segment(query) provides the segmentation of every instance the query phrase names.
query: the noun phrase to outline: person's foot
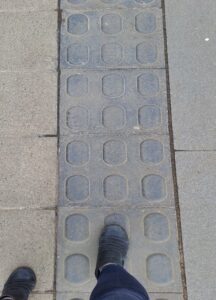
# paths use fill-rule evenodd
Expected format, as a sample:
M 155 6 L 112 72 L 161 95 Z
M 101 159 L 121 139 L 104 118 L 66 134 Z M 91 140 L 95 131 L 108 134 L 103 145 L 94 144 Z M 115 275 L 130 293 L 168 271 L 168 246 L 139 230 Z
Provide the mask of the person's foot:
M 128 249 L 129 245 L 129 242 L 127 232 L 121 226 L 114 224 L 113 225 L 109 225 L 105 226 L 103 230 L 99 239 L 99 245 L 97 261 L 95 272 L 95 275 L 97 279 L 100 273 L 100 272 L 103 267 L 104 266 L 108 264 L 117 264 L 123 266 L 124 266 L 124 263 Z
M 36 282 L 36 276 L 33 270 L 27 267 L 20 267 L 13 271 L 6 282 L 2 293 L 2 297 L 6 299 L 21 300 L 27 300 L 31 291 L 32 291 L 35 286 Z

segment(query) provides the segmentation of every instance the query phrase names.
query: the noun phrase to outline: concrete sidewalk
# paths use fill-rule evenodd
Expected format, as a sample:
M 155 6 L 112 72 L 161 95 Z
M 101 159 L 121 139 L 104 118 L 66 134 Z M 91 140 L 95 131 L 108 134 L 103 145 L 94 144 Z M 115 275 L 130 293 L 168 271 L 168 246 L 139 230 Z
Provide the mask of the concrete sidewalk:
M 32 298 L 36 300 L 42 299 L 49 300 L 53 299 L 55 258 L 55 211 L 57 196 L 57 76 L 56 68 L 57 62 L 57 1 L 37 1 L 8 0 L 0 2 L 0 54 L 1 58 L 0 65 L 0 108 L 1 112 L 0 121 L 0 244 L 1 253 L 0 262 L 1 267 L 0 280 L 0 290 L 11 271 L 19 265 L 30 265 L 36 272 L 38 280 L 35 292 Z
M 216 292 L 215 278 L 216 274 L 216 261 L 215 257 L 216 239 L 216 213 L 215 209 L 216 179 L 216 134 L 216 87 L 215 83 L 216 69 L 215 57 L 216 53 L 216 40 L 215 31 L 216 21 L 215 17 L 216 11 L 216 1 L 208 0 L 204 2 L 200 0 L 183 1 L 173 0 L 165 0 L 168 47 L 172 114 L 172 121 L 174 133 L 174 142 L 176 158 L 177 179 L 178 183 L 183 241 L 188 298 L 189 300 L 214 299 Z

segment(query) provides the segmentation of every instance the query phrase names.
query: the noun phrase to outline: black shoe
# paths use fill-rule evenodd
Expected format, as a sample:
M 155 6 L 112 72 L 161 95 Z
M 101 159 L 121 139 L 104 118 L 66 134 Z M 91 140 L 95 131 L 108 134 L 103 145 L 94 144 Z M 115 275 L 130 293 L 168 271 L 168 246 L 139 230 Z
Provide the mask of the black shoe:
M 97 261 L 95 272 L 95 275 L 97 279 L 100 273 L 100 269 L 106 264 L 112 263 L 124 266 L 124 260 L 125 260 L 129 245 L 128 236 L 126 231 L 120 226 L 115 224 L 111 225 L 109 225 L 105 226 L 103 230 L 99 239 L 99 245 Z
M 32 291 L 35 286 L 36 282 L 36 276 L 33 270 L 27 267 L 20 267 L 15 270 L 9 277 L 7 281 L 4 286 L 3 293 L 2 291 L 2 296 L 6 296 L 10 297 L 15 300 L 27 300 L 31 291 Z

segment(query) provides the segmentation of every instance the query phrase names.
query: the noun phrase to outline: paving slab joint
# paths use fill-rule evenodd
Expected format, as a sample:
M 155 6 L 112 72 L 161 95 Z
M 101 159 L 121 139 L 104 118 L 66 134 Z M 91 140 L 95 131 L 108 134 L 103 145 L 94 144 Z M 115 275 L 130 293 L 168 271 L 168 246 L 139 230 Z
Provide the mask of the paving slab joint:
M 178 186 L 177 181 L 176 162 L 175 155 L 174 140 L 172 120 L 172 113 L 171 100 L 170 85 L 169 70 L 168 47 L 167 41 L 166 18 L 166 11 L 165 0 L 162 0 L 162 10 L 163 24 L 164 42 L 165 64 L 166 73 L 167 93 L 167 97 L 168 119 L 168 125 L 170 141 L 170 147 L 171 161 L 173 178 L 174 190 L 175 205 L 176 211 L 177 229 L 178 235 L 178 242 L 180 257 L 180 264 L 182 281 L 183 291 L 183 296 L 184 300 L 188 300 L 187 284 L 185 268 L 184 251 L 183 244 L 182 231 L 181 220 L 181 216 L 179 200 Z
M 61 27 L 62 17 L 61 0 L 57 0 L 57 9 L 55 10 L 57 13 L 57 19 L 58 17 L 57 25 L 58 29 L 57 30 L 57 47 L 58 47 L 57 51 L 58 55 L 57 68 L 57 154 L 59 153 L 60 135 L 60 112 L 59 114 L 60 108 L 60 76 L 61 72 L 60 63 L 60 56 L 61 36 Z M 56 284 L 57 272 L 57 245 L 58 239 L 57 241 L 58 235 L 57 237 L 58 225 L 58 207 L 57 205 L 55 212 L 55 216 L 56 220 L 55 225 L 55 256 L 54 277 L 54 282 L 53 287 L 54 291 L 53 296 L 53 300 L 56 300 L 57 296 L 56 294 L 56 290 L 57 282 Z M 59 163 L 58 165 L 58 174 L 59 172 Z

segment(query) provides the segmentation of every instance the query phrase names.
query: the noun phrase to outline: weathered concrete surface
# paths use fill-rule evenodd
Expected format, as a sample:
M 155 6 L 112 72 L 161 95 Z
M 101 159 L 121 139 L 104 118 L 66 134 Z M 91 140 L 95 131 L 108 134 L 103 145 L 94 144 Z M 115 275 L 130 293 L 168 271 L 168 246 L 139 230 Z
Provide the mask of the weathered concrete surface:
M 215 31 L 216 21 L 215 17 L 216 13 L 216 4 L 214 0 L 209 0 L 205 1 L 199 0 L 184 0 L 180 1 L 176 0 L 166 0 L 166 16 L 168 43 L 169 69 L 170 73 L 172 112 L 175 147 L 177 149 L 200 149 L 216 149 L 216 141 L 215 136 L 216 120 L 215 116 L 216 110 L 216 86 L 214 80 L 216 73 L 216 61 L 215 63 L 216 50 L 215 46 L 216 40 Z
M 31 294 L 29 298 L 29 300 L 53 300 L 53 294 L 46 294 L 42 293 L 44 294 Z
M 53 10 L 57 8 L 57 0 L 36 0 L 38 1 L 32 0 L 1 0 L 0 5 L 0 11 L 7 11 L 34 10 Z
M 216 152 L 180 152 L 176 154 L 177 168 L 177 173 L 179 192 L 181 213 L 185 262 L 187 285 L 189 300 L 199 300 L 203 299 L 210 300 L 214 299 L 216 292 L 215 278 L 216 276 L 216 255 L 215 257 L 216 241 L 215 235 L 216 229 L 215 206 L 215 198 L 216 190 L 215 186 L 216 170 Z
M 0 72 L 0 112 L 1 110 L 0 118 L 0 136 L 10 137 L 20 135 L 24 136 L 50 134 L 56 134 L 57 126 L 56 118 L 57 114 L 57 77 L 56 72 Z
M 179 198 L 181 213 L 186 275 L 188 296 L 188 300 L 214 299 L 216 291 L 215 282 L 216 272 L 215 265 L 216 261 L 214 251 L 216 244 L 215 233 L 216 229 L 215 212 L 215 194 L 216 156 L 215 152 L 200 150 L 216 150 L 215 132 L 216 124 L 215 114 L 216 110 L 216 86 L 213 79 L 216 75 L 215 62 L 215 23 L 216 5 L 214 0 L 208 0 L 204 2 L 200 0 L 183 1 L 171 0 L 165 0 L 168 46 L 169 66 L 171 90 L 172 117 L 174 133 L 174 149 L 186 151 L 176 152 L 177 172 L 177 178 L 179 190 Z M 196 153 L 190 150 L 197 150 Z
M 54 207 L 56 203 L 57 193 L 56 181 L 57 179 L 57 163 L 56 138 L 40 138 L 32 139 L 28 138 L 22 139 L 1 139 L 0 144 L 0 209 L 11 208 L 19 208 L 23 207 L 27 208 Z
M 57 57 L 57 0 L 1 0 L 0 5 L 0 54 L 1 58 L 0 65 L 0 167 L 0 247 L 1 259 L 0 290 L 11 272 L 18 266 L 27 265 L 35 270 L 37 277 L 36 293 L 30 296 L 30 300 L 53 300 L 54 269 L 55 263 L 55 209 L 57 194 L 57 184 L 56 180 L 57 166 L 57 137 L 55 137 L 57 129 L 57 77 L 56 73 Z
M 72 293 L 61 293 L 57 294 L 57 299 L 62 300 L 72 300 L 70 299 L 76 300 L 80 299 L 85 300 L 89 300 L 90 296 L 90 293 L 76 292 Z M 149 293 L 149 296 L 151 300 L 183 300 L 183 296 L 181 294 L 177 294 L 171 293 L 170 294 L 164 293 L 160 293 L 152 294 L 154 293 Z M 80 298 L 75 298 L 75 297 L 79 297 Z
M 53 294 L 46 294 L 42 293 L 40 294 L 32 294 L 30 295 L 29 300 L 53 300 Z
M 0 288 L 1 290 L 5 281 L 14 268 L 24 265 L 30 266 L 35 270 L 37 277 L 37 285 L 35 290 L 43 292 L 53 290 L 54 268 L 55 236 L 55 211 L 33 210 L 22 210 L 4 211 L 0 210 L 0 250 L 1 254 L 0 261 L 1 268 L 0 279 Z
M 0 70 L 11 70 L 30 69 L 34 70 L 41 69 L 55 69 L 57 62 L 57 12 L 49 12 L 43 11 L 41 12 L 23 12 L 15 13 L 17 12 L 0 13 L 0 38 L 1 42 L 0 47 Z

